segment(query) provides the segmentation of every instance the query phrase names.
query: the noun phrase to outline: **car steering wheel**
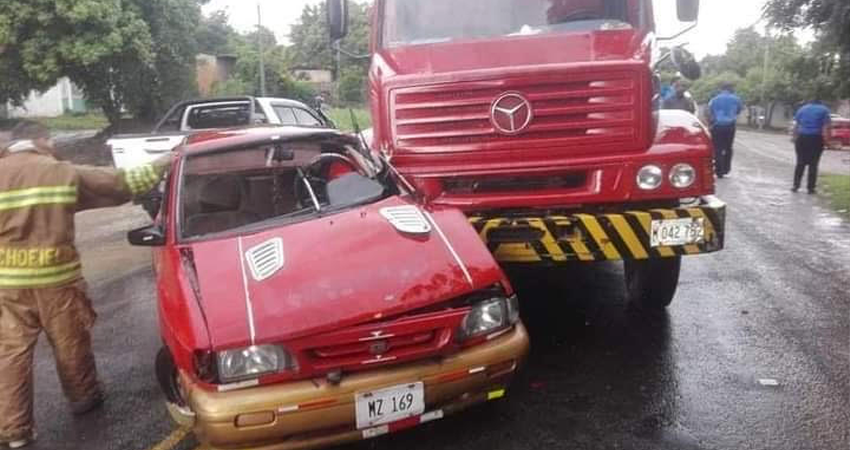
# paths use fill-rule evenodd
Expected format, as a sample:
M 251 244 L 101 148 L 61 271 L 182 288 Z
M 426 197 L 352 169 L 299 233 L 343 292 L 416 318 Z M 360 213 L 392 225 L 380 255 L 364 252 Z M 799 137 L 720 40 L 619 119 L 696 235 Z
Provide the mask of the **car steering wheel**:
M 588 20 L 600 20 L 604 18 L 602 14 L 597 11 L 590 9 L 583 9 L 571 13 L 563 17 L 558 17 L 556 23 L 551 25 L 565 23 L 573 21 Z
M 321 172 L 327 164 L 333 162 L 340 162 L 348 166 L 352 172 L 359 173 L 361 172 L 358 166 L 350 157 L 336 153 L 324 153 L 313 158 L 306 166 L 303 171 L 307 182 L 311 184 L 319 202 L 326 200 L 326 185 L 330 180 Z M 294 192 L 299 205 L 303 206 L 312 204 L 312 199 L 309 192 L 304 185 L 304 181 L 300 177 L 296 177 L 295 181 Z

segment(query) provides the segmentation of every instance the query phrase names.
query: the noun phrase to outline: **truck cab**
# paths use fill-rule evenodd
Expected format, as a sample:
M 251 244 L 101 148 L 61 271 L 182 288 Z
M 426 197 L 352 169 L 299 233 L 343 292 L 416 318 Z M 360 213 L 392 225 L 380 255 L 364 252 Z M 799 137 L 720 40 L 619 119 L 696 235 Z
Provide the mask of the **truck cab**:
M 726 206 L 714 197 L 713 148 L 707 128 L 694 116 L 682 111 L 660 111 L 659 83 L 654 69 L 662 59 L 671 58 L 685 76 L 699 76 L 694 58 L 681 48 L 662 53 L 658 48 L 651 0 L 492 0 L 472 2 L 445 0 L 376 0 L 373 12 L 372 61 L 369 77 L 375 147 L 418 192 L 422 202 L 461 208 L 499 261 L 505 264 L 624 261 L 628 297 L 642 306 L 658 309 L 668 306 L 675 293 L 682 256 L 718 251 L 722 248 Z M 329 22 L 332 38 L 345 36 L 345 0 L 328 0 Z M 698 0 L 678 0 L 680 21 L 696 22 Z

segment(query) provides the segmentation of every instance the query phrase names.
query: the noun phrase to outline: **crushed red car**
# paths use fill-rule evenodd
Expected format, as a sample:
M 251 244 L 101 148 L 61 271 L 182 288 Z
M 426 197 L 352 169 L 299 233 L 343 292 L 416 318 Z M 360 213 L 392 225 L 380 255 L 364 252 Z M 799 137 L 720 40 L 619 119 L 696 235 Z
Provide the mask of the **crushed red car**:
M 474 404 L 500 398 L 528 350 L 528 337 L 519 317 L 517 299 L 505 275 L 460 211 L 420 205 L 395 181 L 386 163 L 361 147 L 358 139 L 331 130 L 264 127 L 196 134 L 180 147 L 167 185 L 162 209 L 153 226 L 129 232 L 130 243 L 154 247 L 154 262 L 163 348 L 157 359 L 157 375 L 175 419 L 192 425 L 197 436 L 208 448 L 288 449 L 318 447 L 377 436 L 444 417 Z

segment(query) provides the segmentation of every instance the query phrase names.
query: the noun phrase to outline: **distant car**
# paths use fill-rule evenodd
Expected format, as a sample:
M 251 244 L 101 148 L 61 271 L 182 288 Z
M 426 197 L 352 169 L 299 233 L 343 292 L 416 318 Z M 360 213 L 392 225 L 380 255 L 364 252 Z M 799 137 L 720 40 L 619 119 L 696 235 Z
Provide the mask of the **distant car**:
M 832 115 L 832 131 L 831 138 L 829 143 L 830 147 L 836 148 L 840 148 L 843 146 L 850 146 L 850 119 L 836 115 Z
M 115 167 L 121 169 L 131 168 L 151 162 L 163 154 L 171 151 L 183 142 L 189 135 L 202 131 L 267 124 L 314 128 L 335 128 L 335 124 L 319 110 L 315 110 L 300 102 L 284 98 L 252 97 L 233 97 L 184 101 L 173 106 L 165 115 L 149 134 L 130 134 L 114 136 L 106 142 L 112 154 Z M 159 209 L 160 192 L 153 192 L 138 201 L 151 216 Z
M 462 212 L 453 208 L 421 206 L 395 182 L 387 166 L 358 147 L 360 139 L 328 129 L 257 127 L 193 134 L 179 149 L 167 183 L 164 205 L 153 226 L 131 232 L 127 238 L 135 245 L 153 246 L 161 334 L 165 345 L 157 358 L 156 373 L 172 414 L 180 423 L 191 424 L 205 448 L 298 449 L 318 447 L 374 437 L 445 417 L 475 404 L 501 398 L 529 348 L 528 336 L 519 318 L 517 298 L 509 282 Z
M 830 138 L 824 145 L 828 148 L 840 149 L 844 146 L 850 146 L 850 119 L 841 116 L 836 114 L 831 114 L 831 128 L 832 130 Z M 793 134 L 796 127 L 796 121 L 793 121 L 789 124 L 788 133 Z

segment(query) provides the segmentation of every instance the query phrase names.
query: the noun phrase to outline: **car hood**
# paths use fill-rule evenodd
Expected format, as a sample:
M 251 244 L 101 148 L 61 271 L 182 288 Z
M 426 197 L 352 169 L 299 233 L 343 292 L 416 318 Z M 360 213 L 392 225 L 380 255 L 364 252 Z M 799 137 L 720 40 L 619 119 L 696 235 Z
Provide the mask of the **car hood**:
M 526 36 L 515 36 L 477 41 L 437 43 L 384 49 L 378 55 L 386 65 L 388 75 L 434 75 L 465 71 L 576 63 L 586 63 L 590 61 L 618 61 L 640 59 L 643 35 L 633 30 L 609 30 L 591 32 Z
M 392 197 L 381 202 L 314 220 L 285 226 L 254 234 L 201 242 L 190 245 L 195 264 L 200 301 L 207 323 L 214 350 L 254 344 L 277 342 L 380 319 L 443 302 L 503 280 L 501 271 L 462 213 L 455 210 L 435 210 L 425 212 L 437 225 L 426 235 L 406 234 L 397 230 L 381 213 L 382 208 L 413 205 L 403 198 Z M 273 248 L 276 241 L 282 244 L 282 267 L 268 278 L 259 280 L 252 273 L 249 258 L 241 257 L 254 248 L 265 244 Z

